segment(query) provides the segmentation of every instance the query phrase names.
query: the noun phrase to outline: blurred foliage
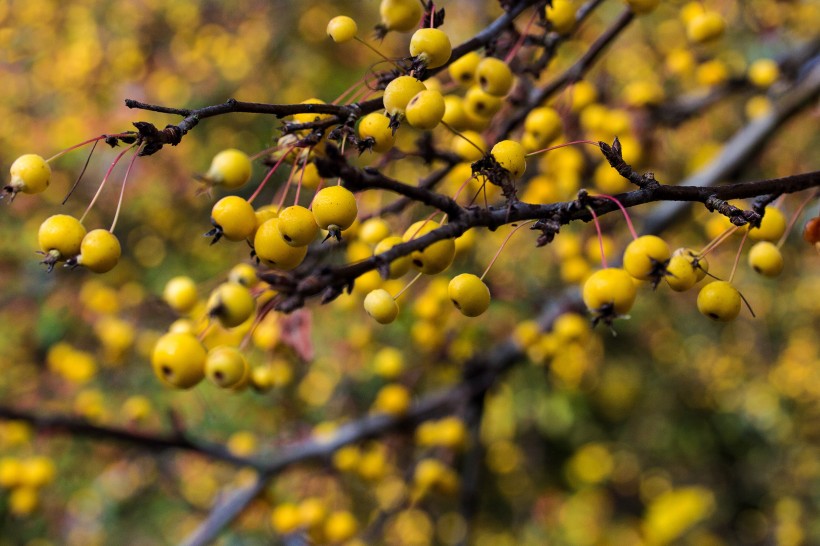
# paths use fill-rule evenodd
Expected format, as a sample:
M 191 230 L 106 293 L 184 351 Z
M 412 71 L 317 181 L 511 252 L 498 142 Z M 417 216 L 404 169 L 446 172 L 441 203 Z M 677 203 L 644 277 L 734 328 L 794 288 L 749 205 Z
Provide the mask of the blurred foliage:
M 810 544 L 820 542 L 820 257 L 793 232 L 783 249 L 787 268 L 777 280 L 762 279 L 742 263 L 735 281 L 756 312 L 723 326 L 698 315 L 694 295 L 641 286 L 631 320 L 616 322 L 617 337 L 564 314 L 565 327 L 539 333 L 530 321 L 540 301 L 585 278 L 600 261 L 592 225 L 570 225 L 548 248 L 538 249 L 525 229 L 514 235 L 487 279 L 495 300 L 484 318 L 466 319 L 452 309 L 443 275 L 419 281 L 399 300 L 403 312 L 390 328 L 372 324 L 360 306 L 364 293 L 377 286 L 402 287 L 404 282 L 362 278 L 351 295 L 286 316 L 270 315 L 250 334 L 250 325 L 208 331 L 207 346 L 248 340 L 247 359 L 270 375 L 270 392 L 232 392 L 205 385 L 183 392 L 163 388 L 148 365 L 153 344 L 177 317 L 160 298 L 170 278 L 188 274 L 204 298 L 248 252 L 243 243 L 208 245 L 210 195 L 198 195 L 193 173 L 203 173 L 214 153 L 231 146 L 255 153 L 278 139 L 278 120 L 243 113 L 205 120 L 177 146 L 136 162 L 117 229 L 124 251 L 120 265 L 104 276 L 60 268 L 48 274 L 35 253 L 38 224 L 55 211 L 81 216 L 115 153 L 99 145 L 80 186 L 64 206 L 60 204 L 87 159 L 83 150 L 56 160 L 50 189 L 40 197 L 20 196 L 0 214 L 0 381 L 1 404 L 138 430 L 170 431 L 170 411 L 192 436 L 223 443 L 236 454 L 261 456 L 366 413 L 378 396 L 382 409 L 399 403 L 383 387 L 400 383 L 413 399 L 459 382 L 462 362 L 513 334 L 529 355 L 489 393 L 479 435 L 465 441 L 462 420 L 436 421 L 438 429 L 391 435 L 337 452 L 332 465 L 288 468 L 225 534 L 222 544 L 280 544 L 279 531 L 309 525 L 314 539 L 343 536 L 349 510 L 363 535 L 345 543 L 459 544 L 471 524 L 471 544 L 661 545 Z M 137 119 L 163 126 L 177 118 L 124 108 L 124 97 L 186 109 L 221 103 L 227 98 L 285 104 L 316 97 L 330 102 L 380 62 L 371 51 L 354 43 L 336 45 L 325 36 L 326 21 L 341 12 L 356 17 L 362 37 L 379 21 L 376 1 L 91 1 L 0 0 L 0 165 L 26 152 L 49 155 L 100 133 L 128 130 Z M 705 164 L 762 103 L 767 91 L 737 93 L 681 126 L 647 130 L 646 97 L 701 93 L 715 77 L 712 62 L 739 78 L 753 60 L 781 55 L 818 33 L 820 11 L 813 1 L 705 1 L 729 22 L 725 36 L 715 43 L 688 45 L 676 0 L 635 22 L 583 81 L 550 102 L 570 119 L 564 138 L 621 139 L 631 162 L 672 184 Z M 0 423 L 0 544 L 165 544 L 179 541 L 198 524 L 222 494 L 253 479 L 253 474 L 188 452 L 154 456 L 113 443 L 38 433 L 16 421 Z M 529 168 L 547 178 L 521 189 L 523 200 L 561 200 L 608 183 L 597 155 L 572 149 L 530 160 Z M 792 120 L 743 171 L 743 179 L 769 178 L 817 169 L 817 112 Z M 623 7 L 620 1 L 604 3 L 559 51 L 539 81 L 545 83 L 577 59 Z M 444 27 L 456 45 L 499 16 L 498 2 L 450 0 Z M 482 271 L 511 228 L 465 235 L 453 271 Z M 713 219 L 696 208 L 687 222 L 665 235 L 671 246 L 703 247 L 714 234 Z M 482 445 L 475 520 L 466 523 L 459 506 L 460 467 Z M 85 225 L 106 228 L 115 212 L 121 166 Z M 728 277 L 740 238 L 736 236 L 709 257 L 713 273 Z M 602 220 L 614 257 L 629 240 L 621 218 L 611 215 Z M 395 178 L 412 182 L 427 173 L 421 161 L 409 158 L 385 168 Z M 391 34 L 377 47 L 389 56 L 403 56 L 408 36 Z M 332 259 L 354 259 L 359 242 L 352 231 Z M 377 211 L 383 196 L 362 195 L 359 211 Z M 788 196 L 778 204 L 790 217 L 804 196 Z M 411 143 L 418 134 L 402 126 L 398 145 Z M 408 225 L 412 212 L 387 220 L 392 228 Z M 444 190 L 455 192 L 465 177 L 452 174 Z M 598 94 L 583 105 L 588 83 Z M 626 191 L 610 178 L 609 194 Z M 376 155 L 364 154 L 360 163 L 378 163 Z

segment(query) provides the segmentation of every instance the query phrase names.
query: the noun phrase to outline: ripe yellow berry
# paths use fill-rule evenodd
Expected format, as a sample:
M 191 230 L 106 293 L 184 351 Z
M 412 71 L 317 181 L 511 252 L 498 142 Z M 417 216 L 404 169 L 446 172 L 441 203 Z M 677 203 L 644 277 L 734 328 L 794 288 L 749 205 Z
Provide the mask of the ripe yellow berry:
M 418 57 L 421 62 L 428 68 L 436 68 L 442 66 L 447 63 L 451 55 L 452 47 L 449 38 L 445 32 L 437 28 L 421 28 L 415 32 L 411 38 L 409 49 L 411 56 Z
M 299 528 L 301 524 L 298 507 L 291 503 L 283 503 L 276 506 L 273 510 L 271 516 L 271 524 L 274 530 L 280 534 L 287 534 L 291 533 Z
M 379 153 L 383 153 L 388 151 L 393 148 L 395 141 L 393 131 L 390 126 L 390 118 L 379 112 L 373 112 L 361 118 L 357 129 L 359 140 L 372 139 L 372 145 L 370 149 Z
M 152 355 L 152 366 L 155 373 L 162 381 L 174 387 L 186 389 L 196 385 L 204 376 L 204 367 L 207 353 L 204 347 L 194 335 L 185 333 L 167 333 L 159 339 L 154 348 Z
M 325 521 L 324 530 L 324 534 L 327 541 L 331 543 L 340 543 L 354 537 L 358 531 L 358 522 L 354 515 L 348 511 L 338 511 L 330 513 Z
M 444 99 L 440 92 L 435 90 L 424 90 L 415 95 L 407 105 L 405 113 L 406 119 L 409 124 L 415 128 L 423 130 L 431 130 L 438 126 L 444 116 L 445 110 L 445 104 Z
M 354 39 L 356 37 L 358 30 L 357 24 L 355 20 L 347 16 L 336 16 L 329 21 L 326 30 L 328 35 L 337 43 L 344 43 Z
M 46 256 L 44 263 L 48 264 L 50 268 L 58 261 L 63 261 L 80 253 L 82 241 L 86 234 L 86 229 L 77 219 L 69 215 L 57 214 L 48 218 L 40 225 L 38 233 L 38 243 L 41 250 Z
M 404 115 L 406 107 L 412 98 L 420 92 L 427 89 L 424 83 L 411 76 L 399 76 L 386 85 L 383 97 L 383 102 L 385 110 L 389 116 Z
M 254 251 L 257 258 L 269 266 L 286 271 L 291 270 L 301 264 L 307 254 L 308 246 L 295 247 L 290 245 L 283 237 L 278 226 L 279 218 L 271 218 L 259 226 L 254 237 Z
M 208 316 L 215 318 L 226 328 L 231 328 L 239 325 L 249 319 L 256 309 L 256 303 L 248 288 L 238 283 L 227 282 L 220 285 L 211 293 L 206 306 Z
M 477 276 L 473 274 L 463 273 L 453 278 L 448 285 L 448 294 L 450 299 L 457 309 L 464 315 L 468 317 L 475 317 L 484 313 L 489 306 L 491 298 L 489 289 L 485 283 Z
M 117 264 L 121 254 L 121 247 L 118 239 L 114 234 L 107 230 L 103 229 L 96 229 L 87 233 L 83 238 L 81 244 L 80 253 L 75 262 L 81 265 L 96 273 L 104 273 L 110 271 Z
M 252 171 L 252 167 L 250 159 L 244 152 L 236 149 L 227 149 L 220 152 L 213 158 L 209 169 L 203 178 L 205 182 L 215 186 L 220 186 L 227 189 L 236 189 L 247 183 L 250 179 Z
M 393 383 L 386 385 L 380 389 L 373 403 L 372 409 L 377 412 L 381 412 L 396 416 L 405 414 L 410 407 L 411 399 L 409 391 L 402 385 Z
M 381 24 L 384 29 L 402 32 L 407 32 L 414 29 L 419 23 L 422 16 L 422 8 L 420 3 L 416 0 L 381 0 L 379 11 L 381 18 Z
M 56 476 L 57 471 L 53 461 L 49 458 L 44 456 L 36 456 L 22 462 L 20 481 L 20 485 L 29 487 L 40 488 L 53 482 Z
M 482 58 L 477 52 L 471 51 L 453 62 L 449 65 L 448 70 L 449 74 L 453 81 L 462 86 L 468 86 L 473 83 L 476 69 Z
M 322 229 L 329 230 L 335 237 L 340 238 L 340 232 L 350 227 L 356 219 L 358 212 L 357 203 L 354 194 L 342 186 L 337 185 L 324 188 L 315 195 L 312 204 L 312 211 L 316 224 Z
M 559 115 L 555 109 L 548 107 L 538 107 L 529 112 L 526 117 L 524 123 L 524 128 L 526 132 L 533 135 L 536 139 L 540 146 L 545 146 L 557 138 L 563 132 L 563 124 Z
M 781 210 L 773 206 L 766 206 L 763 217 L 759 228 L 754 227 L 749 229 L 749 238 L 758 241 L 768 241 L 773 242 L 779 240 L 785 232 L 787 225 L 786 219 Z
M 313 213 L 305 207 L 296 205 L 286 208 L 279 213 L 277 226 L 283 238 L 289 245 L 297 247 L 309 245 L 317 236 L 319 229 L 315 222 Z
M 753 246 L 750 250 L 748 258 L 749 265 L 758 273 L 767 277 L 775 277 L 779 276 L 783 269 L 784 265 L 783 257 L 778 247 L 774 244 L 768 241 L 760 241 Z
M 482 120 L 488 120 L 500 110 L 503 104 L 503 100 L 499 97 L 486 92 L 480 87 L 475 85 L 467 90 L 463 102 L 464 107 L 467 114 Z
M 394 321 L 398 315 L 399 309 L 398 305 L 392 296 L 385 289 L 377 289 L 368 293 L 364 300 L 364 308 L 368 314 L 381 324 L 388 324 Z
M 486 57 L 479 62 L 476 68 L 475 79 L 483 91 L 488 94 L 497 97 L 502 97 L 507 95 L 510 91 L 514 82 L 514 77 L 510 68 L 503 60 L 492 57 Z
M 252 287 L 257 281 L 256 269 L 252 265 L 245 263 L 240 263 L 231 268 L 228 274 L 228 281 L 238 283 L 247 287 Z
M 778 65 L 774 60 L 765 58 L 754 61 L 748 68 L 748 78 L 754 85 L 760 88 L 767 88 L 773 84 L 779 77 L 780 73 Z
M 384 347 L 377 352 L 373 358 L 373 372 L 381 377 L 388 379 L 394 379 L 400 376 L 405 368 L 405 361 L 404 354 L 399 350 L 393 347 Z
M 513 178 L 520 178 L 526 170 L 526 152 L 521 144 L 512 140 L 502 140 L 492 147 L 491 154 L 498 164 L 510 173 Z
M 251 236 L 256 227 L 257 219 L 252 205 L 245 199 L 231 194 L 221 199 L 214 205 L 211 215 L 211 222 L 215 229 L 207 234 L 214 236 L 213 243 L 223 237 L 232 241 L 241 241 Z
M 178 313 L 186 313 L 192 310 L 196 305 L 198 300 L 196 283 L 190 277 L 184 276 L 178 276 L 169 280 L 166 284 L 163 291 L 163 298 L 168 305 Z
M 719 37 L 723 34 L 725 27 L 725 23 L 720 14 L 714 11 L 706 10 L 695 16 L 686 24 L 686 33 L 689 40 L 696 43 L 701 43 L 713 40 Z
M 726 281 L 716 281 L 708 284 L 703 287 L 698 294 L 697 303 L 698 310 L 704 315 L 714 320 L 721 322 L 728 322 L 734 320 L 739 314 L 741 307 L 741 298 L 740 294 L 736 288 Z
M 433 275 L 441 272 L 447 269 L 453 261 L 455 254 L 455 242 L 451 239 L 445 239 L 436 242 L 419 251 L 414 251 L 411 255 L 411 263 L 423 273 L 429 275 Z M 426 220 L 421 220 L 411 225 L 405 232 L 402 238 L 405 242 L 419 238 L 439 227 L 437 223 Z
M 465 131 L 460 135 L 454 135 L 451 146 L 453 152 L 462 158 L 467 162 L 474 162 L 481 158 L 487 148 L 486 142 L 479 132 L 472 131 Z
M 659 237 L 652 235 L 645 235 L 638 238 L 629 243 L 624 253 L 623 268 L 632 276 L 640 280 L 659 280 L 665 273 L 667 265 L 671 257 L 671 251 L 665 241 Z
M 588 277 L 584 284 L 582 294 L 585 305 L 592 311 L 598 313 L 613 313 L 617 315 L 624 315 L 632 308 L 636 295 L 636 288 L 631 276 L 624 269 L 616 268 L 608 268 L 597 271 Z
M 49 164 L 41 156 L 34 154 L 26 154 L 17 158 L 12 164 L 10 168 L 11 181 L 3 189 L 13 197 L 20 192 L 31 194 L 42 192 L 49 186 L 51 171 Z
M 407 273 L 412 265 L 411 256 L 403 256 L 391 261 L 387 278 L 394 279 L 399 278 Z M 394 246 L 403 242 L 403 238 L 398 236 L 389 236 L 381 240 L 375 247 L 373 253 L 375 255 L 380 254 L 387 251 Z
M 546 18 L 549 20 L 556 32 L 560 34 L 568 34 L 575 26 L 575 15 L 576 9 L 571 0 L 553 0 L 550 6 L 545 7 Z
M 231 388 L 236 386 L 245 379 L 249 372 L 249 368 L 246 360 L 243 355 L 237 348 L 223 345 L 215 347 L 208 351 L 205 363 L 205 376 L 216 385 L 221 388 Z
M 698 281 L 697 272 L 697 268 L 693 265 L 690 257 L 681 253 L 676 253 L 670 259 L 666 268 L 667 274 L 664 278 L 671 289 L 678 292 L 682 292 L 691 289 Z

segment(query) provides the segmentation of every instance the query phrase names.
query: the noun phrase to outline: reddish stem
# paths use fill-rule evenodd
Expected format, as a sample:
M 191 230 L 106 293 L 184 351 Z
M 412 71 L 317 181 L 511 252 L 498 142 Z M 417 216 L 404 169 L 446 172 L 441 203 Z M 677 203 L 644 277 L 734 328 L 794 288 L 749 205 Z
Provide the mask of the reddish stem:
M 287 156 L 294 150 L 295 146 L 292 146 L 285 151 L 285 152 L 277 161 L 257 188 L 247 201 L 251 204 L 261 191 L 273 174 L 278 168 Z
M 592 216 L 593 220 L 597 233 L 600 251 L 601 257 L 601 263 L 604 269 L 608 268 L 603 241 L 602 233 L 598 219 L 597 215 L 592 207 L 587 207 Z
M 615 198 L 611 196 L 604 194 L 598 194 L 594 196 L 602 198 L 615 202 L 623 214 L 625 218 L 629 230 L 634 240 L 635 239 L 639 238 L 633 225 L 630 217 L 625 207 Z
M 535 21 L 536 17 L 538 14 L 538 10 L 533 10 L 533 14 L 528 21 L 520 35 L 517 41 L 505 58 L 504 61 L 508 65 L 514 57 L 518 52 L 522 46 L 528 34 L 531 27 Z
M 531 223 L 535 222 L 535 220 L 529 220 L 522 223 L 511 230 L 498 249 L 485 270 L 480 277 L 480 280 L 484 281 L 483 280 L 490 270 L 498 258 L 500 254 L 512 236 L 514 234 L 520 229 L 525 226 Z
M 120 153 L 116 157 L 109 167 L 102 180 L 95 195 L 80 219 L 81 224 L 97 200 L 113 169 L 116 165 L 126 153 L 136 146 L 136 144 L 132 144 Z
M 139 156 L 139 154 L 135 153 L 128 165 L 126 172 L 124 176 L 118 201 L 117 206 L 115 213 L 109 232 L 113 233 L 116 226 L 117 222 L 122 206 L 124 198 L 124 194 L 127 181 L 132 168 L 136 160 Z
M 581 144 L 587 144 L 599 147 L 599 143 L 594 141 L 588 140 L 578 140 L 570 142 L 564 143 L 546 148 L 541 150 L 534 151 L 526 154 L 527 157 L 550 151 L 564 147 L 572 145 Z

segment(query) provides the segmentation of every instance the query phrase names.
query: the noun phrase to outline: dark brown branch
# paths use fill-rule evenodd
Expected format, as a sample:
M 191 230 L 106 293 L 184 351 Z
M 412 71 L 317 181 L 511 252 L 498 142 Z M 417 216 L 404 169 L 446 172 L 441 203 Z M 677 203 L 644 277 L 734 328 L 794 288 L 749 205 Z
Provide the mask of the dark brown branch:
M 36 412 L 0 406 L 0 419 L 22 421 L 29 424 L 38 431 L 117 442 L 139 449 L 155 452 L 161 452 L 169 450 L 182 450 L 198 453 L 209 458 L 230 463 L 239 466 L 257 466 L 254 462 L 245 458 L 235 456 L 222 445 L 200 440 L 194 440 L 179 432 L 172 435 L 152 434 L 90 423 L 77 417 L 61 415 L 43 415 Z

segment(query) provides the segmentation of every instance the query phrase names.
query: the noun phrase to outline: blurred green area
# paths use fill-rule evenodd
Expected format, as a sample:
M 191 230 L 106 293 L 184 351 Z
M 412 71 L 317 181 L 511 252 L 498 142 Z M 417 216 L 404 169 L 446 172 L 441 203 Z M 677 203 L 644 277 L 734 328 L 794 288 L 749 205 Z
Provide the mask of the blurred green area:
M 253 335 L 247 355 L 254 366 L 268 366 L 278 385 L 267 393 L 221 391 L 207 384 L 190 391 L 172 391 L 159 384 L 148 363 L 153 343 L 177 317 L 160 299 L 164 284 L 175 275 L 190 275 L 204 298 L 238 261 L 249 262 L 244 244 L 208 244 L 210 195 L 198 195 L 193 173 L 202 173 L 215 152 L 232 146 L 254 153 L 275 143 L 279 120 L 243 114 L 204 120 L 179 146 L 135 162 L 117 231 L 125 251 L 119 266 L 103 276 L 60 268 L 48 274 L 35 253 L 38 224 L 53 213 L 83 214 L 116 152 L 99 145 L 76 193 L 60 204 L 87 159 L 83 149 L 54 161 L 51 188 L 40 196 L 21 195 L 0 214 L 0 404 L 142 430 L 169 431 L 172 410 L 193 436 L 228 443 L 236 451 L 266 454 L 308 436 L 315 426 L 346 421 L 366 413 L 378 390 L 391 379 L 374 364 L 385 347 L 399 348 L 407 367 L 399 376 L 415 398 L 458 382 L 463 361 L 515 333 L 529 354 L 489 395 L 479 438 L 484 448 L 473 544 L 651 545 L 808 544 L 820 542 L 820 296 L 819 256 L 793 232 L 783 249 L 787 270 L 775 281 L 759 277 L 742 264 L 735 280 L 755 311 L 728 325 L 715 324 L 696 313 L 695 296 L 642 286 L 630 320 L 616 322 L 617 338 L 604 327 L 574 335 L 533 334 L 530 321 L 539 306 L 596 266 L 594 229 L 588 225 L 569 226 L 549 248 L 538 249 L 525 229 L 512 238 L 488 278 L 495 299 L 489 313 L 472 321 L 455 314 L 446 296 L 446 278 L 424 279 L 407 294 L 399 320 L 389 328 L 375 328 L 361 309 L 362 287 L 326 307 L 309 305 L 300 332 L 309 341 L 284 341 L 290 319 L 272 315 Z M 98 134 L 127 130 L 139 119 L 163 126 L 177 118 L 124 108 L 125 97 L 174 107 L 198 107 L 235 99 L 289 104 L 314 97 L 330 102 L 380 62 L 371 51 L 353 44 L 336 45 L 325 38 L 325 23 L 338 12 L 353 15 L 364 30 L 378 22 L 377 2 L 195 1 L 68 2 L 0 1 L 0 164 L 8 165 L 22 153 L 49 155 Z M 162 544 L 178 542 L 199 523 L 221 493 L 249 481 L 249 474 L 190 453 L 155 456 L 111 443 L 36 433 L 17 422 L 0 423 L 0 544 Z M 319 497 L 329 508 L 351 510 L 364 529 L 380 510 L 387 510 L 382 530 L 367 543 L 456 545 L 463 536 L 458 497 L 439 492 L 410 504 L 407 481 L 418 458 L 436 455 L 458 470 L 471 452 L 420 447 L 413 435 L 397 435 L 362 446 L 358 474 L 328 467 L 292 468 L 279 477 L 228 533 L 222 544 L 267 544 L 277 540 L 269 522 L 272 507 Z M 625 108 L 627 83 L 663 75 L 668 95 L 698 91 L 697 77 L 668 75 L 664 63 L 681 47 L 680 2 L 670 2 L 629 29 L 590 76 L 609 117 L 587 136 L 612 139 L 612 123 L 627 116 L 629 150 L 640 156 L 636 164 L 672 184 L 704 164 L 747 119 L 751 95 L 731 96 L 702 116 L 676 128 L 641 133 L 644 110 Z M 720 59 L 736 76 L 755 58 L 775 56 L 812 37 L 819 25 L 816 2 L 712 2 L 733 24 L 722 41 L 693 51 L 692 62 Z M 816 170 L 816 115 L 791 120 L 742 173 L 745 180 Z M 452 42 L 461 43 L 500 13 L 496 2 L 443 1 Z M 608 2 L 561 50 L 540 81 L 547 81 L 579 56 L 621 8 L 620 2 Z M 43 455 L 52 461 L 57 479 L 27 497 L 2 483 L 14 461 L 31 461 Z M 510 230 L 477 234 L 452 269 L 481 272 Z M 672 246 L 704 247 L 713 233 L 699 210 L 665 236 Z M 89 229 L 111 224 L 123 171 L 120 165 L 86 221 Z M 716 275 L 727 277 L 740 241 L 736 237 L 709 257 Z M 561 179 L 569 199 L 579 186 L 591 188 L 597 157 L 584 154 L 582 176 Z M 388 165 L 389 174 L 410 182 L 425 174 L 420 160 Z M 614 217 L 603 220 L 617 254 L 629 239 L 621 220 Z M 391 35 L 378 47 L 390 56 L 402 56 L 408 37 Z M 212 342 L 241 340 L 245 331 L 213 333 Z M 803 196 L 780 203 L 789 216 Z M 551 174 L 552 158 L 530 162 Z M 377 195 L 359 207 L 373 211 L 382 200 Z M 564 108 L 573 97 L 562 93 L 553 103 Z M 309 362 L 298 358 L 308 348 L 316 352 Z

